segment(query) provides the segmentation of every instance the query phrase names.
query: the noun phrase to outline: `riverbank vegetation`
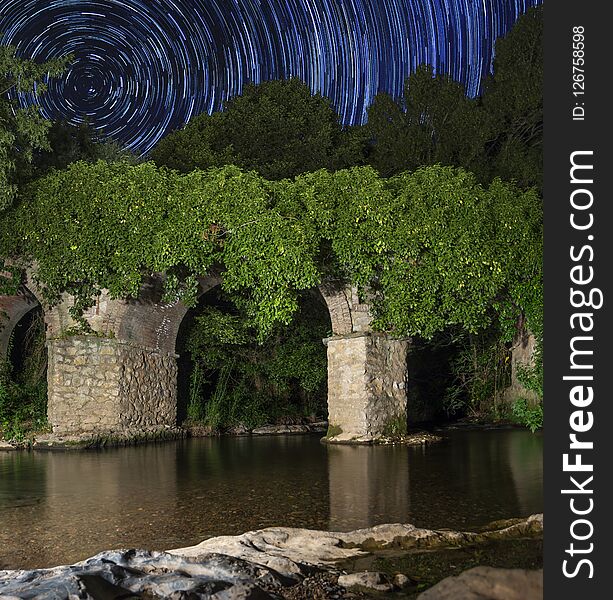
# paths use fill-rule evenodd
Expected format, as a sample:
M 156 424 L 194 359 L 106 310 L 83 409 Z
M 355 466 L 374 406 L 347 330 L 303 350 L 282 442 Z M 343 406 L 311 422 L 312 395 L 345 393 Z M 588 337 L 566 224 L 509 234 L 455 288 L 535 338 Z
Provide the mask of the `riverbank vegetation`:
M 526 386 L 542 395 L 542 7 L 521 17 L 509 36 L 497 42 L 493 74 L 483 82 L 481 98 L 467 98 L 461 85 L 423 65 L 407 79 L 403 99 L 377 94 L 363 126 L 343 127 L 329 102 L 295 79 L 249 86 L 221 112 L 194 118 L 184 129 L 170 134 L 141 162 L 113 144 L 101 144 L 87 132 L 57 123 L 46 138 L 47 123 L 37 129 L 26 169 L 11 158 L 15 142 L 0 157 L 9 181 L 0 219 L 1 256 L 36 262 L 41 288 L 50 303 L 66 291 L 76 296 L 75 317 L 105 287 L 116 297 L 136 296 L 145 273 L 166 272 L 166 297 L 196 305 L 197 277 L 214 267 L 223 270 L 222 297 L 196 318 L 186 346 L 193 368 L 189 390 L 188 418 L 220 428 L 318 412 L 325 402 L 325 349 L 321 342 L 330 325 L 309 318 L 318 300 L 308 296 L 321 281 L 333 279 L 351 283 L 371 297 L 376 328 L 400 336 L 414 336 L 417 347 L 452 338 L 437 376 L 447 382 L 436 407 L 440 415 L 513 417 L 533 428 L 539 408 L 520 403 L 511 411 L 498 394 L 509 383 L 509 347 L 520 326 L 533 332 L 539 341 L 535 367 L 521 374 Z M 21 384 L 6 370 L 0 394 Z M 14 55 L 9 51 L 1 65 L 10 76 Z M 15 290 L 16 277 L 4 280 L 4 291 Z M 9 123 L 7 138 L 23 129 Z M 61 64 L 46 69 L 58 73 Z
M 13 341 L 8 351 L 9 358 L 0 362 L 0 436 L 20 442 L 24 441 L 30 432 L 45 430 L 47 425 L 46 411 L 47 397 L 46 375 L 47 359 L 42 311 L 34 309 L 18 326 L 13 334 Z

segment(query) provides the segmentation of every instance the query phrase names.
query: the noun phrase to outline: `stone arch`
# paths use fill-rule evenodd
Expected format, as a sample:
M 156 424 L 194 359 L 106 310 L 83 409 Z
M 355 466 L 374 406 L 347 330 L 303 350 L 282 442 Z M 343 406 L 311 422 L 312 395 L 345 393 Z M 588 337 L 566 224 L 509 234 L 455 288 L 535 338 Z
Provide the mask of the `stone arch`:
M 354 333 L 367 333 L 372 332 L 370 306 L 360 300 L 357 288 L 336 280 L 321 282 L 318 288 L 328 308 L 332 325 L 333 335 L 346 335 Z
M 19 294 L 12 296 L 0 296 L 0 360 L 4 360 L 7 358 L 10 341 L 14 330 L 18 323 L 32 310 L 41 305 L 38 301 L 25 287 Z
M 58 304 L 45 310 L 46 335 L 49 358 L 48 379 L 48 418 L 56 436 L 117 434 L 128 436 L 175 428 L 177 412 L 177 365 L 176 342 L 180 325 L 188 310 L 182 302 L 164 303 L 162 295 L 164 274 L 153 274 L 144 281 L 137 299 L 113 299 L 105 290 L 83 315 L 93 333 L 85 335 L 66 335 L 76 324 L 69 311 L 75 300 L 66 294 Z M 326 340 L 328 363 L 328 406 L 331 441 L 346 442 L 370 441 L 398 429 L 399 423 L 406 422 L 406 357 L 409 341 L 392 339 L 388 335 L 372 332 L 369 305 L 361 301 L 355 288 L 338 281 L 327 281 L 318 287 L 330 314 L 333 335 Z M 0 304 L 15 317 L 35 305 L 37 292 L 32 273 L 28 271 L 24 292 L 18 296 L 0 299 Z M 212 273 L 199 281 L 200 296 L 220 284 L 222 279 L 220 273 Z

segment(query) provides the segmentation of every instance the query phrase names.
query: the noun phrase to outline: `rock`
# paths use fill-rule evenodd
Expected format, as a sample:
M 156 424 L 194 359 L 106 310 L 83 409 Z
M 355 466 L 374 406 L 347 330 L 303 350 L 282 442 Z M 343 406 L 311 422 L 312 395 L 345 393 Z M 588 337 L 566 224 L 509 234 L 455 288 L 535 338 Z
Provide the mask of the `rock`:
M 403 589 L 412 585 L 413 585 L 413 581 L 405 575 L 401 573 L 398 573 L 394 575 L 392 582 L 395 587 L 399 589 Z
M 209 437 L 218 435 L 218 432 L 212 427 L 208 425 L 191 425 L 187 426 L 183 425 L 182 427 L 186 432 L 189 437 Z
M 228 600 L 279 599 L 274 589 L 279 589 L 285 582 L 276 574 L 269 570 L 232 557 L 211 554 L 193 558 L 178 557 L 162 552 L 149 552 L 141 550 L 119 550 L 101 553 L 75 565 L 29 571 L 0 571 L 0 589 L 3 598 L 18 598 L 29 597 L 52 598 L 84 597 L 83 592 L 94 598 L 133 597 L 182 598 Z
M 354 434 L 341 432 L 330 437 L 325 437 L 322 441 L 326 443 L 337 444 L 367 444 L 388 445 L 392 444 L 413 445 L 424 445 L 439 442 L 444 439 L 440 436 L 424 431 L 419 431 L 403 435 L 405 436 L 389 437 L 381 434 L 375 435 L 368 434 L 359 436 Z
M 343 575 L 339 576 L 338 581 L 339 585 L 347 588 L 358 587 L 365 588 L 381 592 L 387 592 L 392 591 L 394 587 L 385 574 L 378 572 L 373 572 L 365 571 L 363 572 Z
M 359 586 L 380 592 L 406 587 L 411 579 L 399 573 L 391 580 L 380 573 L 366 572 L 336 577 L 339 562 L 366 556 L 374 550 L 383 549 L 440 548 L 536 534 L 542 531 L 542 514 L 523 520 L 514 520 L 501 529 L 490 529 L 478 533 L 421 529 L 409 524 L 387 524 L 345 533 L 276 527 L 248 532 L 239 536 L 222 536 L 206 540 L 196 546 L 163 552 L 139 550 L 119 550 L 104 552 L 74 565 L 27 571 L 0 571 L 0 597 L 9 598 L 125 597 L 148 597 L 229 600 L 279 599 L 304 600 L 344 597 L 344 587 Z M 471 569 L 458 577 L 446 579 L 432 589 L 447 594 L 448 585 L 454 591 L 451 596 L 422 595 L 425 600 L 456 598 L 471 600 L 520 600 L 533 600 L 539 584 L 538 576 L 526 570 Z M 516 590 L 516 595 L 504 596 L 508 589 Z M 540 583 L 542 595 L 542 571 Z
M 255 435 L 285 434 L 292 433 L 307 433 L 309 430 L 307 426 L 298 424 L 293 425 L 268 425 L 261 427 L 253 429 L 251 433 Z
M 501 539 L 523 537 L 527 535 L 539 535 L 543 529 L 542 514 L 532 516 L 501 529 L 477 533 L 422 529 L 409 524 L 386 524 L 344 533 L 292 528 L 274 527 L 248 532 L 238 536 L 222 536 L 208 539 L 195 546 L 170 550 L 169 553 L 187 557 L 194 557 L 204 553 L 211 552 L 237 557 L 275 570 L 285 576 L 295 576 L 304 570 L 304 566 L 328 568 L 338 562 L 366 555 L 374 550 L 389 548 L 413 549 L 437 548 L 484 542 Z
M 0 440 L 0 451 L 10 451 L 18 449 L 12 444 L 4 440 Z
M 38 450 L 52 450 L 56 449 L 67 450 L 74 450 L 112 446 L 121 446 L 134 445 L 154 441 L 162 441 L 180 439 L 186 437 L 187 431 L 181 428 L 162 425 L 158 426 L 142 427 L 138 430 L 131 429 L 111 430 L 106 432 L 65 434 L 49 433 L 36 436 L 33 447 Z
M 237 425 L 230 428 L 227 433 L 231 435 L 246 435 L 250 434 L 250 430 L 243 424 L 241 423 Z
M 317 422 L 309 423 L 307 427 L 312 432 L 323 433 L 327 432 L 328 426 L 328 421 L 321 421 Z
M 504 569 L 482 566 L 470 569 L 457 576 L 446 578 L 418 596 L 418 600 L 487 600 L 543 600 L 543 570 Z

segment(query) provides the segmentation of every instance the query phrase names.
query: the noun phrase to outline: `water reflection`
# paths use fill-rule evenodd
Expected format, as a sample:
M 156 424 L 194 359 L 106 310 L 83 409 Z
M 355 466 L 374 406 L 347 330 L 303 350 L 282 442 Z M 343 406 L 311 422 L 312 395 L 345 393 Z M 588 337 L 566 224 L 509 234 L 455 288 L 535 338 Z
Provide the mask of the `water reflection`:
M 196 439 L 158 445 L 74 453 L 0 453 L 0 567 L 37 567 L 77 561 L 106 548 L 128 547 L 163 549 L 194 544 L 205 538 L 276 525 L 338 530 L 347 530 L 387 522 L 410 522 L 427 527 L 468 527 L 511 516 L 522 516 L 542 510 L 542 438 L 523 431 L 453 432 L 444 443 L 423 448 L 324 446 L 316 436 L 287 436 Z
M 333 531 L 345 531 L 385 522 L 405 522 L 409 513 L 410 496 L 409 481 L 409 454 L 406 448 L 398 447 L 387 447 L 347 446 L 336 445 L 328 447 L 329 496 L 330 514 L 329 529 Z

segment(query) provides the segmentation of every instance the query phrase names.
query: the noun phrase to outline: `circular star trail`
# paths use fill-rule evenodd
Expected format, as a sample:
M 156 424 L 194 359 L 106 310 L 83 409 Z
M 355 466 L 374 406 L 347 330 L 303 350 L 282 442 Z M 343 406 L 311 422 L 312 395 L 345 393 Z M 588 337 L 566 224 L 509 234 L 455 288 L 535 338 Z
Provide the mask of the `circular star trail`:
M 508 31 L 519 16 L 540 0 L 2 0 L 0 11 L 0 42 L 17 46 L 19 55 L 41 61 L 70 54 L 75 58 L 63 77 L 50 81 L 48 92 L 38 100 L 44 116 L 78 124 L 87 120 L 92 126 L 137 152 L 146 153 L 169 131 L 183 125 L 194 115 L 221 109 L 225 100 L 240 93 L 246 83 L 258 83 L 270 79 L 299 77 L 313 89 L 331 99 L 345 125 L 362 123 L 374 95 L 381 91 L 400 97 L 405 78 L 423 62 L 465 84 L 469 95 L 477 95 L 482 76 L 490 70 L 495 39 Z M 32 95 L 21 94 L 16 98 L 23 107 L 36 102 Z

